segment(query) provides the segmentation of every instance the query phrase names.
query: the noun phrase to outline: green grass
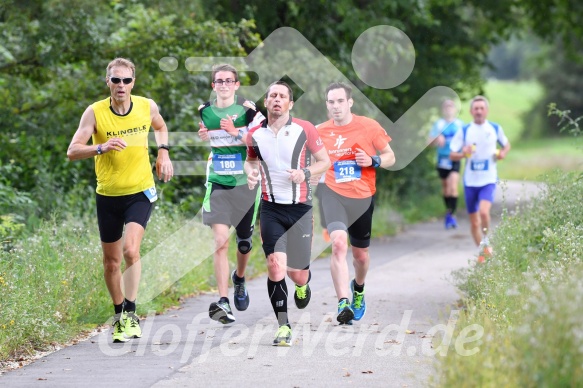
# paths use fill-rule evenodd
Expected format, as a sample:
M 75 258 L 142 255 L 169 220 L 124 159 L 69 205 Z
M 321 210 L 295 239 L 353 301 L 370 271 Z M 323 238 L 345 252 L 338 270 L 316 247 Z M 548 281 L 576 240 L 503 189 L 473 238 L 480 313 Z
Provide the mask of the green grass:
M 543 179 L 545 174 L 552 170 L 571 171 L 583 171 L 583 140 L 579 138 L 552 138 L 554 139 L 532 140 L 521 142 L 515 142 L 511 151 L 508 155 L 506 159 L 498 163 L 498 168 L 500 179 L 524 180 L 539 181 Z
M 103 277 L 102 254 L 95 218 L 89 216 L 81 219 L 46 220 L 31 234 L 15 243 L 10 251 L 0 250 L 0 347 L 0 368 L 2 361 L 45 348 L 55 342 L 66 343 L 84 331 L 105 323 L 114 311 Z M 138 314 L 144 314 L 152 310 L 159 312 L 171 306 L 177 305 L 183 295 L 192 295 L 216 287 L 211 257 L 197 259 L 197 253 L 205 250 L 212 251 L 213 242 L 208 237 L 210 227 L 199 230 L 188 226 L 197 224 L 169 211 L 158 210 L 153 213 L 142 244 L 142 279 L 138 296 Z M 254 237 L 254 247 L 247 269 L 247 276 L 252 277 L 265 271 L 265 262 L 258 233 Z M 231 242 L 229 257 L 235 258 L 235 244 Z
M 454 338 L 471 325 L 484 332 L 471 345 L 479 349 L 474 355 L 463 354 L 463 349 L 451 346 L 444 358 L 440 359 L 438 385 L 443 386 L 481 386 L 488 387 L 511 386 L 580 386 L 583 376 L 583 311 L 580 307 L 583 303 L 583 245 L 581 220 L 583 216 L 580 199 L 583 195 L 583 183 L 578 174 L 557 172 L 546 176 L 547 189 L 545 193 L 528 204 L 523 204 L 514 214 L 505 213 L 492 239 L 495 256 L 480 265 L 473 265 L 456 273 L 457 284 L 464 293 L 464 309 L 456 325 Z

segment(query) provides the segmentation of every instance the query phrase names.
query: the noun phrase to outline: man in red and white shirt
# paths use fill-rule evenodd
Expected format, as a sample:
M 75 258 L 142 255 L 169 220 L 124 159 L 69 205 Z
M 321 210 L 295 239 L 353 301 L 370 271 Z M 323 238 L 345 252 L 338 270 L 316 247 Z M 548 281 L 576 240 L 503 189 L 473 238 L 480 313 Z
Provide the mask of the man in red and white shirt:
M 329 168 L 330 160 L 314 125 L 306 121 L 291 117 L 289 112 L 293 106 L 293 92 L 289 85 L 281 80 L 269 85 L 264 102 L 267 110 L 267 119 L 262 125 L 250 129 L 247 139 L 248 150 L 245 171 L 248 176 L 248 184 L 251 189 L 261 180 L 261 197 L 260 228 L 264 251 L 267 258 L 268 278 L 268 293 L 280 327 L 273 342 L 273 346 L 291 346 L 291 329 L 287 316 L 287 286 L 285 280 L 286 271 L 295 284 L 294 300 L 299 309 L 305 308 L 309 302 L 311 293 L 308 283 L 310 275 L 309 270 L 313 230 L 312 201 L 312 189 L 309 183 L 311 174 L 321 174 Z M 315 158 L 315 163 L 311 164 L 311 157 Z

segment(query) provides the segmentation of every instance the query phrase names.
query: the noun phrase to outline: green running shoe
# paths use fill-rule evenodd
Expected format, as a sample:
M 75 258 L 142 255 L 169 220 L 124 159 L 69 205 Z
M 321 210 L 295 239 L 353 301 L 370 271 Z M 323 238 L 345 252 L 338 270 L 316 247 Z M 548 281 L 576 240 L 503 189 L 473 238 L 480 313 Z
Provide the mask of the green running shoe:
M 113 318 L 112 326 L 113 330 L 112 335 L 113 343 L 124 343 L 130 340 L 125 333 L 125 327 L 123 319 L 122 314 L 116 314 Z
M 283 325 L 281 326 L 280 326 L 276 334 L 275 338 L 273 342 L 273 346 L 277 346 L 290 347 L 291 345 L 292 336 L 292 332 L 288 325 Z
M 136 315 L 134 311 L 128 312 L 123 312 L 123 320 L 125 324 L 125 333 L 128 338 L 141 338 L 142 332 L 139 323 L 139 319 L 137 315 Z

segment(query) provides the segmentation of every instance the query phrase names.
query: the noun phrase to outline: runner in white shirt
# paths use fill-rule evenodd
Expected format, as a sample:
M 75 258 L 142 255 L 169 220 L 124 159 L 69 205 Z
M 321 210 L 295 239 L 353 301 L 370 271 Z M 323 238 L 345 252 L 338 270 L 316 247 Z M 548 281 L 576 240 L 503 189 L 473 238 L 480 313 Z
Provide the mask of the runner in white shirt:
M 497 180 L 497 161 L 505 158 L 510 149 L 510 143 L 504 133 L 502 127 L 487 120 L 489 108 L 488 100 L 482 96 L 476 96 L 471 100 L 470 111 L 473 118 L 473 122 L 465 126 L 455 135 L 450 144 L 451 152 L 450 156 L 451 160 L 456 161 L 466 158 L 464 174 L 464 191 L 467 210 L 469 214 L 472 235 L 477 246 L 481 245 L 483 237 L 482 230 L 488 231 L 490 224 L 490 210 L 494 197 L 494 193 Z
M 247 139 L 247 159 L 244 167 L 249 187 L 252 188 L 260 182 L 261 192 L 260 229 L 263 249 L 267 259 L 268 280 L 267 285 L 269 298 L 278 321 L 279 328 L 273 342 L 273 346 L 291 346 L 292 340 L 291 326 L 288 319 L 286 273 L 295 284 L 294 300 L 297 308 L 302 309 L 308 305 L 311 295 L 309 284 L 310 276 L 309 270 L 313 230 L 311 174 L 320 175 L 330 167 L 330 160 L 317 131 L 313 124 L 291 116 L 290 111 L 293 106 L 293 92 L 290 86 L 281 80 L 269 85 L 264 102 L 267 112 L 267 118 L 262 125 L 250 129 Z M 310 163 L 313 155 L 315 162 Z

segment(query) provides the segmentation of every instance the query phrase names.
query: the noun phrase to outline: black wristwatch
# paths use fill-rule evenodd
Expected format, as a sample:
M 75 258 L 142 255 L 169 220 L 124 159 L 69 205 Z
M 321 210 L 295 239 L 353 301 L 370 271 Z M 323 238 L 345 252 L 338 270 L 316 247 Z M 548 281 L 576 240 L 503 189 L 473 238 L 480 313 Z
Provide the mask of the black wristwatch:
M 159 146 L 158 144 L 158 149 L 164 149 L 168 151 L 170 150 L 170 146 L 166 144 L 160 144 Z
M 371 155 L 372 163 L 372 167 L 376 168 L 381 166 L 381 160 L 380 156 L 376 155 L 372 156 Z
M 308 181 L 310 179 L 311 175 L 311 173 L 309 169 L 307 168 L 303 168 L 302 170 L 304 173 L 305 177 L 305 181 Z

